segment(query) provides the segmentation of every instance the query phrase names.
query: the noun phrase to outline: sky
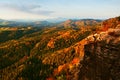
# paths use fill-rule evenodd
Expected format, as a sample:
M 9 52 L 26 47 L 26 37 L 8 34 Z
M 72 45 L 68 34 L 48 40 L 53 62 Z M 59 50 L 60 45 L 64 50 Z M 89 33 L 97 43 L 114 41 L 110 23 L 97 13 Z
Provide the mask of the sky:
M 7 20 L 16 19 L 25 19 L 29 20 L 36 19 L 42 20 L 46 19 L 63 18 L 70 18 L 68 19 L 74 18 L 78 18 L 80 19 L 87 18 L 104 19 L 113 17 L 120 16 L 120 0 L 0 0 L 0 19 L 9 19 Z

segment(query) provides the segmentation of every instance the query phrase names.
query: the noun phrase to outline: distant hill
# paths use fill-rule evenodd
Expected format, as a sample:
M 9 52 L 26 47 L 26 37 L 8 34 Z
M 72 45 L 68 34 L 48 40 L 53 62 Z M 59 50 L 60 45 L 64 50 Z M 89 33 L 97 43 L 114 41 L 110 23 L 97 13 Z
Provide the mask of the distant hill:
M 21 27 L 25 26 L 23 27 L 28 26 L 37 27 L 41 27 L 50 26 L 54 24 L 47 21 L 39 21 L 31 22 L 33 21 L 29 22 L 26 22 L 22 21 L 24 22 L 18 21 L 14 21 L 2 20 L 1 18 L 0 22 L 0 26 L 6 26 L 15 27 L 15 26 L 17 27 Z
M 77 28 L 83 27 L 85 27 L 88 26 L 86 27 L 91 26 L 99 25 L 102 21 L 103 20 L 91 19 L 84 19 L 78 20 L 74 20 L 68 19 L 70 20 L 67 20 L 60 24 L 61 26 L 68 27 L 79 27 Z
M 0 22 L 5 21 L 2 19 L 0 19 Z

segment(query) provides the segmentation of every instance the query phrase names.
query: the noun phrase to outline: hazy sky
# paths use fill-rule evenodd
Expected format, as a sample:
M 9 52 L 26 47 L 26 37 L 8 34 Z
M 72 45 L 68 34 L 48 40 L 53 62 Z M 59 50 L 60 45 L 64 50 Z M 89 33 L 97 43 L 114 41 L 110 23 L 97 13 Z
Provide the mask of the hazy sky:
M 60 18 L 92 18 L 108 18 L 113 17 L 120 16 L 120 0 L 0 0 L 0 18 L 3 19 L 43 19 Z

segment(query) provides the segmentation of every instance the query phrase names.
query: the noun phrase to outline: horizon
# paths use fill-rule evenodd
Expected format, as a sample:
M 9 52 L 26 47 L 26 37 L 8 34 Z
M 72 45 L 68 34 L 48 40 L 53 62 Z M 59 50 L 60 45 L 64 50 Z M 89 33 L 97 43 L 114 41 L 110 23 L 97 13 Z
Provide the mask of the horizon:
M 120 0 L 91 0 L 91 3 L 90 0 L 73 0 L 75 1 L 69 0 L 59 0 L 61 1 L 55 0 L 50 0 L 52 1 L 46 0 L 29 0 L 25 1 L 19 0 L 3 0 L 5 1 L 0 1 L 0 8 L 1 12 L 0 13 L 0 19 L 11 20 L 39 20 L 58 19 L 62 18 L 71 19 L 108 19 L 108 18 L 120 16 L 120 4 L 119 6 Z
M 41 21 L 54 22 L 54 21 L 57 22 L 62 22 L 60 21 L 64 22 L 62 21 L 73 20 L 91 20 L 89 19 L 96 20 L 102 20 L 100 21 L 106 20 L 111 18 L 100 18 L 102 19 L 98 18 L 65 18 L 57 19 L 59 18 L 49 19 L 4 19 L 0 18 L 0 20 L 6 21 L 10 21 L 21 22 L 32 22 Z M 116 17 L 111 17 L 114 18 Z M 118 17 L 118 16 L 117 15 L 117 17 Z

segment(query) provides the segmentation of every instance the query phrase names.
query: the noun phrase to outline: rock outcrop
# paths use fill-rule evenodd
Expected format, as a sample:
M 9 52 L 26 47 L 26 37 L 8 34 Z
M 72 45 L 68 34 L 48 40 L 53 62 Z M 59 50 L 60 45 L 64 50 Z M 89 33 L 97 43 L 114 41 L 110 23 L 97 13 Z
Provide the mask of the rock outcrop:
M 80 65 L 79 69 L 80 67 L 79 76 L 79 80 L 119 80 L 120 78 L 120 29 L 109 29 L 108 31 L 99 33 L 100 34 L 95 34 L 87 37 L 86 40 L 87 40 L 87 44 L 85 44 L 84 48 L 85 52 L 84 57 L 82 61 L 80 61 Z
M 70 63 L 67 63 L 59 66 L 58 69 L 56 69 L 54 73 L 60 74 L 62 72 L 67 70 L 67 74 L 66 77 L 68 74 L 67 80 L 119 80 L 120 78 L 120 70 L 119 72 L 120 66 L 120 33 L 120 29 L 108 29 L 107 31 L 94 34 L 91 35 L 77 43 L 69 48 L 66 48 L 65 50 L 67 49 L 67 52 L 72 49 L 76 50 L 75 51 L 75 55 L 76 55 Z M 114 35 L 110 34 L 113 33 L 114 33 Z

